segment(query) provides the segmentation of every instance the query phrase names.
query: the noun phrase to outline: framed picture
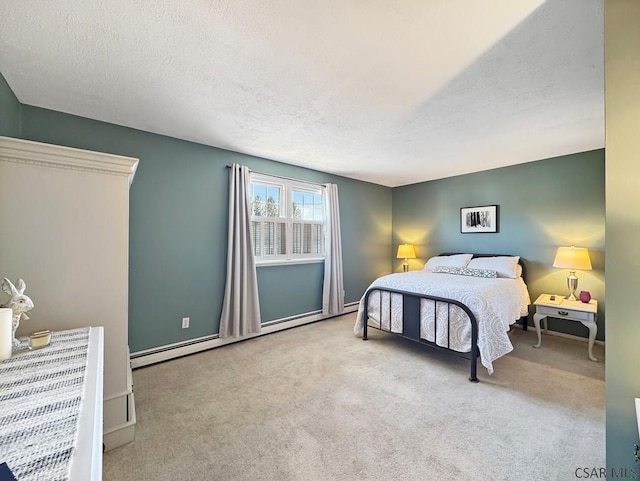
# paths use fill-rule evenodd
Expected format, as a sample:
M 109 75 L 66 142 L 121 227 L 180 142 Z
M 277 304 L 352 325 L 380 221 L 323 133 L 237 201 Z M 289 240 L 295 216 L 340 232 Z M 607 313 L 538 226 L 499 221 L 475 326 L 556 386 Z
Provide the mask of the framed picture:
M 460 209 L 460 233 L 494 233 L 498 232 L 498 205 L 488 205 L 490 206 L 466 207 Z

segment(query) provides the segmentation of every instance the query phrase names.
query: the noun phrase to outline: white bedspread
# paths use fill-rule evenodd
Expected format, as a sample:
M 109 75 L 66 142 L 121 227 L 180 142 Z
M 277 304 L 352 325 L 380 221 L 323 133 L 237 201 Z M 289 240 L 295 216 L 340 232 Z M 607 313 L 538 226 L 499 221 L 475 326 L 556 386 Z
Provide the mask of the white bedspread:
M 484 278 L 442 273 L 433 273 L 425 270 L 391 274 L 377 279 L 370 285 L 432 295 L 460 301 L 470 308 L 478 323 L 478 344 L 482 364 L 491 375 L 493 371 L 493 361 L 514 349 L 507 334 L 510 325 L 522 316 L 527 315 L 530 302 L 528 290 L 522 278 L 513 279 L 503 278 Z M 449 338 L 449 348 L 461 352 L 471 352 L 471 326 L 467 315 L 457 306 L 451 306 L 451 333 L 447 332 L 446 314 L 447 308 L 445 304 L 438 303 L 436 343 L 441 346 L 446 347 Z M 392 294 L 392 306 L 389 310 L 389 293 L 381 294 L 377 293 L 370 296 L 369 303 L 369 325 L 378 327 L 382 322 L 382 328 L 398 333 L 402 333 L 402 300 L 400 294 Z M 421 337 L 434 343 L 434 306 L 432 301 L 421 300 Z M 354 332 L 358 335 L 362 335 L 364 315 L 364 296 L 360 301 Z M 382 320 L 380 316 L 380 299 L 383 303 Z

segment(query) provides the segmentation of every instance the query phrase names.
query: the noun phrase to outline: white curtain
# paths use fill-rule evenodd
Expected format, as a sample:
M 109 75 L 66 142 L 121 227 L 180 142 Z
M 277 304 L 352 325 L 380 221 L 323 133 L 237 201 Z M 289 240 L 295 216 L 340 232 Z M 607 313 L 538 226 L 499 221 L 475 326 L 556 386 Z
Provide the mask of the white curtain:
M 249 200 L 250 183 L 249 176 L 250 172 L 247 167 L 234 164 L 230 167 L 229 188 L 229 213 L 226 286 L 220 323 L 219 338 L 234 337 L 241 337 L 247 334 L 259 332 L 261 325 L 256 268 L 251 235 L 251 220 Z
M 323 292 L 323 314 L 338 314 L 344 312 L 344 291 L 342 257 L 341 235 L 338 194 L 338 189 L 336 184 L 326 184 L 326 193 L 325 198 L 328 223 L 325 234 L 325 249 L 326 253 L 325 262 Z

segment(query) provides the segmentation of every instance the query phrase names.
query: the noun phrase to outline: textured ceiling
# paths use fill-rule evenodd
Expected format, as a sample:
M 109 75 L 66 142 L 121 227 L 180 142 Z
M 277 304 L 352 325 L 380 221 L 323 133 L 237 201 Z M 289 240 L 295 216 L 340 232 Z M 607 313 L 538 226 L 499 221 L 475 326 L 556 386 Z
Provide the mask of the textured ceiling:
M 318 0 L 55 0 L 1 1 L 0 12 L 0 70 L 21 102 L 386 185 L 397 186 L 604 147 L 603 0 Z

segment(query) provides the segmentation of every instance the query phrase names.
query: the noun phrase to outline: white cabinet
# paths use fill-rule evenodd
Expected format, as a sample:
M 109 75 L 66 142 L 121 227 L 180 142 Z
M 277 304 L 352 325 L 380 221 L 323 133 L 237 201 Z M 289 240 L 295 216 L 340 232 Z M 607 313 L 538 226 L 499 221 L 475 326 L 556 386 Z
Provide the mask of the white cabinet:
M 35 306 L 29 313 L 30 319 L 21 323 L 18 336 L 42 329 L 61 330 L 87 326 L 104 326 L 104 440 L 108 449 L 133 440 L 135 417 L 128 347 L 128 288 L 129 188 L 139 160 L 132 158 L 4 137 L 0 137 L 0 229 L 0 277 L 25 280 L 27 287 L 25 292 L 33 299 Z

